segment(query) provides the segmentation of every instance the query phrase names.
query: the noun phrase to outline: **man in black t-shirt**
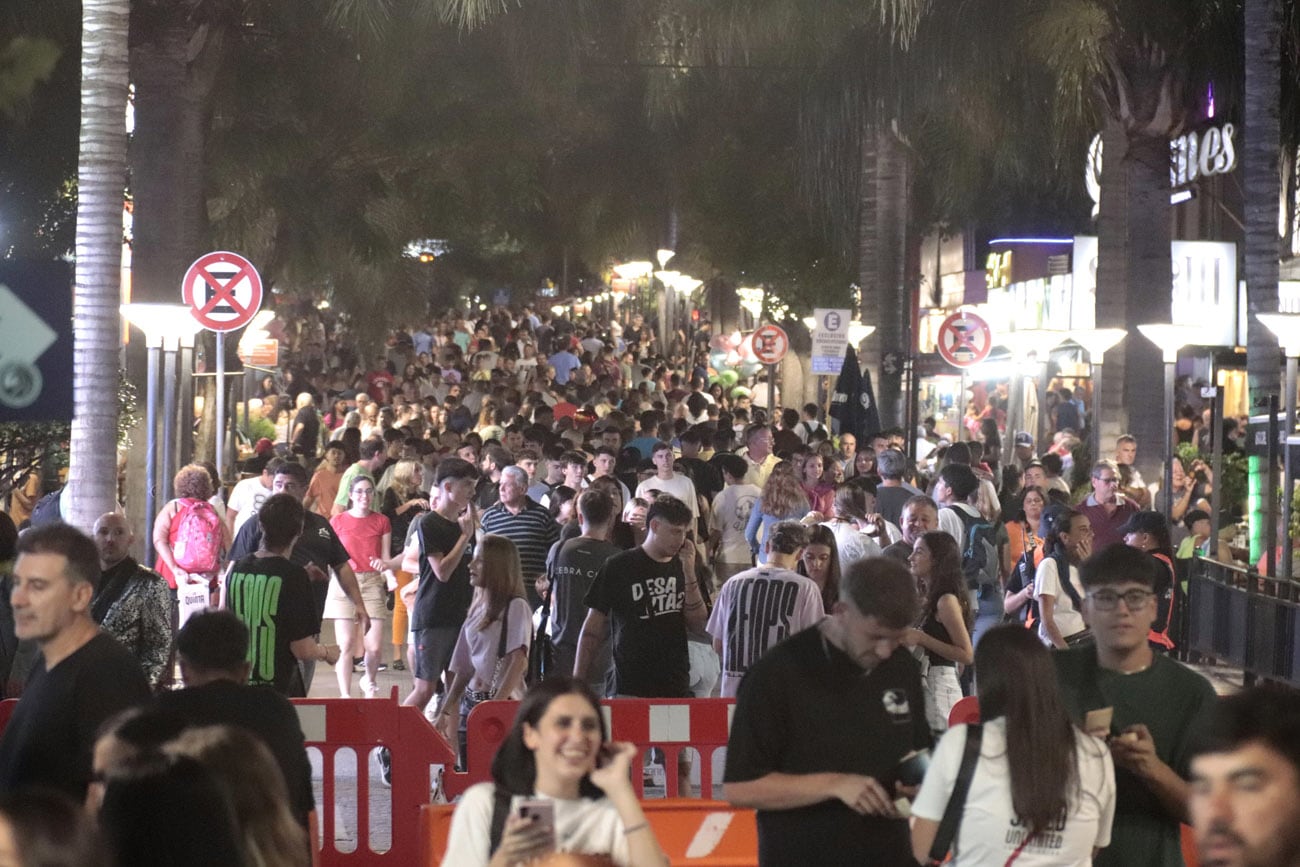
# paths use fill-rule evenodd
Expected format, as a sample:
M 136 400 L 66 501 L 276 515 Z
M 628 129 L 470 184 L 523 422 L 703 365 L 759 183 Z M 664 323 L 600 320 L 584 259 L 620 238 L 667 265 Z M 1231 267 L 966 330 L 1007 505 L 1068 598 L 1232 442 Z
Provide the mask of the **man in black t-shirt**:
M 309 460 L 315 460 L 320 440 L 321 423 L 312 394 L 306 390 L 298 395 L 296 401 L 297 411 L 292 424 L 291 446 L 294 454 L 303 456 Z
M 558 543 L 550 560 L 548 575 L 552 590 L 552 634 L 555 652 L 555 670 L 562 674 L 572 674 L 576 661 L 579 638 L 587 612 L 585 599 L 599 572 L 610 559 L 623 551 L 609 540 L 617 516 L 613 498 L 603 490 L 590 489 L 580 494 L 577 503 L 581 529 L 581 536 Z M 589 669 L 588 682 L 598 694 L 603 694 L 610 661 L 607 650 Z
M 95 544 L 75 527 L 56 522 L 29 531 L 18 539 L 17 558 L 13 570 L 11 600 L 17 639 L 34 641 L 41 652 L 17 707 L 0 740 L 0 793 L 7 794 L 38 785 L 59 790 L 80 803 L 84 800 L 91 775 L 91 754 L 97 731 L 106 719 L 149 698 L 149 687 L 138 661 L 109 635 L 100 631 L 89 612 L 100 574 L 99 556 Z
M 415 665 L 413 689 L 403 701 L 404 705 L 424 708 L 432 698 L 439 682 L 448 665 L 472 598 L 468 566 L 472 557 L 479 521 L 473 499 L 479 474 L 474 465 L 462 459 L 447 457 L 439 462 L 432 495 L 436 497 L 433 509 L 422 517 L 412 540 L 418 546 L 419 578 L 404 587 L 404 598 L 411 612 Z
M 229 611 L 212 610 L 195 614 L 177 634 L 176 641 L 185 689 L 160 693 L 156 699 L 158 709 L 174 714 L 191 726 L 230 725 L 242 727 L 259 736 L 269 748 L 284 776 L 294 815 L 305 830 L 309 828 L 309 815 L 315 808 L 310 765 L 296 711 L 286 698 L 273 690 L 248 685 L 250 668 L 247 658 L 249 632 L 246 626 Z
M 292 495 L 282 493 L 273 495 L 265 501 L 257 517 L 262 530 L 262 544 L 258 551 L 236 563 L 227 577 L 225 605 L 249 627 L 251 634 L 247 658 L 250 665 L 249 683 L 273 688 L 287 697 L 305 697 L 308 689 L 297 660 L 322 660 L 332 665 L 339 659 L 339 647 L 319 645 L 314 637 L 319 627 L 306 571 L 286 557 L 302 531 L 305 509 Z
M 900 642 L 917 615 L 918 601 L 913 578 L 904 566 L 888 558 L 867 558 L 851 564 L 841 579 L 840 598 L 828 618 L 767 651 L 749 670 L 739 688 L 726 759 L 724 796 L 735 805 L 758 809 L 759 863 L 767 867 L 808 864 L 812 852 L 820 865 L 914 865 L 908 826 L 893 802 L 896 796 L 915 793 L 896 784 L 896 766 L 909 752 L 931 746 L 918 663 Z
M 612 642 L 615 695 L 651 698 L 691 698 L 687 630 L 703 631 L 708 614 L 695 571 L 695 545 L 689 540 L 693 516 L 688 505 L 673 497 L 661 494 L 646 513 L 647 536 L 642 546 L 611 557 L 599 572 L 584 601 L 589 609 L 581 631 L 574 677 L 589 679 L 598 651 L 608 637 Z

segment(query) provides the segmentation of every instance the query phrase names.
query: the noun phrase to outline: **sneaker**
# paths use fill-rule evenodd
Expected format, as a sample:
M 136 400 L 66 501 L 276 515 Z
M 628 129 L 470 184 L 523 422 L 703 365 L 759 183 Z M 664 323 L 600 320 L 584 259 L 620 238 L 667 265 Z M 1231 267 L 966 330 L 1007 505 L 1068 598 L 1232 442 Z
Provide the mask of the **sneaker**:
M 406 671 L 406 666 L 403 660 L 394 660 L 391 665 L 391 668 L 396 671 Z
M 378 685 L 367 677 L 363 676 L 360 682 L 360 688 L 365 698 L 377 698 L 379 695 L 379 689 Z
M 391 777 L 392 772 L 391 765 L 391 751 L 386 747 L 381 747 L 377 755 L 377 759 L 380 771 L 380 778 L 383 785 L 390 788 L 392 784 Z

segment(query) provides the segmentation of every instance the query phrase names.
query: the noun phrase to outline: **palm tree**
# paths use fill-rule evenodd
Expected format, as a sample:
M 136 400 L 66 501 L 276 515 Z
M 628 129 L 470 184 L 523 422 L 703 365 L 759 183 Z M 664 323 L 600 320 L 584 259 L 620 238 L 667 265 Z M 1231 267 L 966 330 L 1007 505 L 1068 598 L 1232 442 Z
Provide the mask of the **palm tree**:
M 127 136 L 125 122 L 128 93 L 128 30 L 129 0 L 82 0 L 82 120 L 78 177 L 79 199 L 76 234 L 76 264 L 74 302 L 74 416 L 72 425 L 68 507 L 72 523 L 88 530 L 99 515 L 117 506 L 117 377 L 123 201 L 127 160 Z

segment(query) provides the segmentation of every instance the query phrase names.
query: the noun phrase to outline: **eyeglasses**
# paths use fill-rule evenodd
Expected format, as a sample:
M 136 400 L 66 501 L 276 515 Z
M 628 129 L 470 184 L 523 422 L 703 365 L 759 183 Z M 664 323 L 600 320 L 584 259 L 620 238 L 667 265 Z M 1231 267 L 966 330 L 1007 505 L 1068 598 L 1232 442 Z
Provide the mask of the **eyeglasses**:
M 1103 590 L 1088 594 L 1094 605 L 1099 611 L 1111 611 L 1116 609 L 1118 602 L 1122 599 L 1128 609 L 1132 611 L 1144 607 L 1155 594 L 1151 591 L 1143 589 L 1132 589 L 1121 594 L 1116 592 Z
M 1095 476 L 1094 480 L 1103 484 L 1115 484 L 1120 480 L 1116 477 L 1105 477 Z

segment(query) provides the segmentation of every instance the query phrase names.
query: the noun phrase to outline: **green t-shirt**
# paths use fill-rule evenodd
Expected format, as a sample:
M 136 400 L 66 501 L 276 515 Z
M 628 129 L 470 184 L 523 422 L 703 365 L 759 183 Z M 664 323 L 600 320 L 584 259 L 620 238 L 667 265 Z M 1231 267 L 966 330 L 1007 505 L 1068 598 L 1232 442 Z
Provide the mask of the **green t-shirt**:
M 1150 669 L 1127 675 L 1098 667 L 1094 646 L 1057 651 L 1053 655 L 1066 706 L 1072 718 L 1081 725 L 1088 711 L 1109 706 L 1114 709 L 1112 731 L 1118 732 L 1131 725 L 1142 723 L 1151 731 L 1158 757 L 1186 780 L 1189 776 L 1189 743 L 1194 730 L 1217 696 L 1206 679 L 1168 657 L 1157 654 Z M 1138 777 L 1116 764 L 1116 812 L 1112 829 L 1112 843 L 1093 860 L 1096 867 L 1183 867 L 1179 819 L 1168 815 L 1156 797 Z
M 353 480 L 360 474 L 374 482 L 373 475 L 361 462 L 357 462 L 347 468 L 342 475 L 334 504 L 345 509 L 350 506 L 350 491 Z

